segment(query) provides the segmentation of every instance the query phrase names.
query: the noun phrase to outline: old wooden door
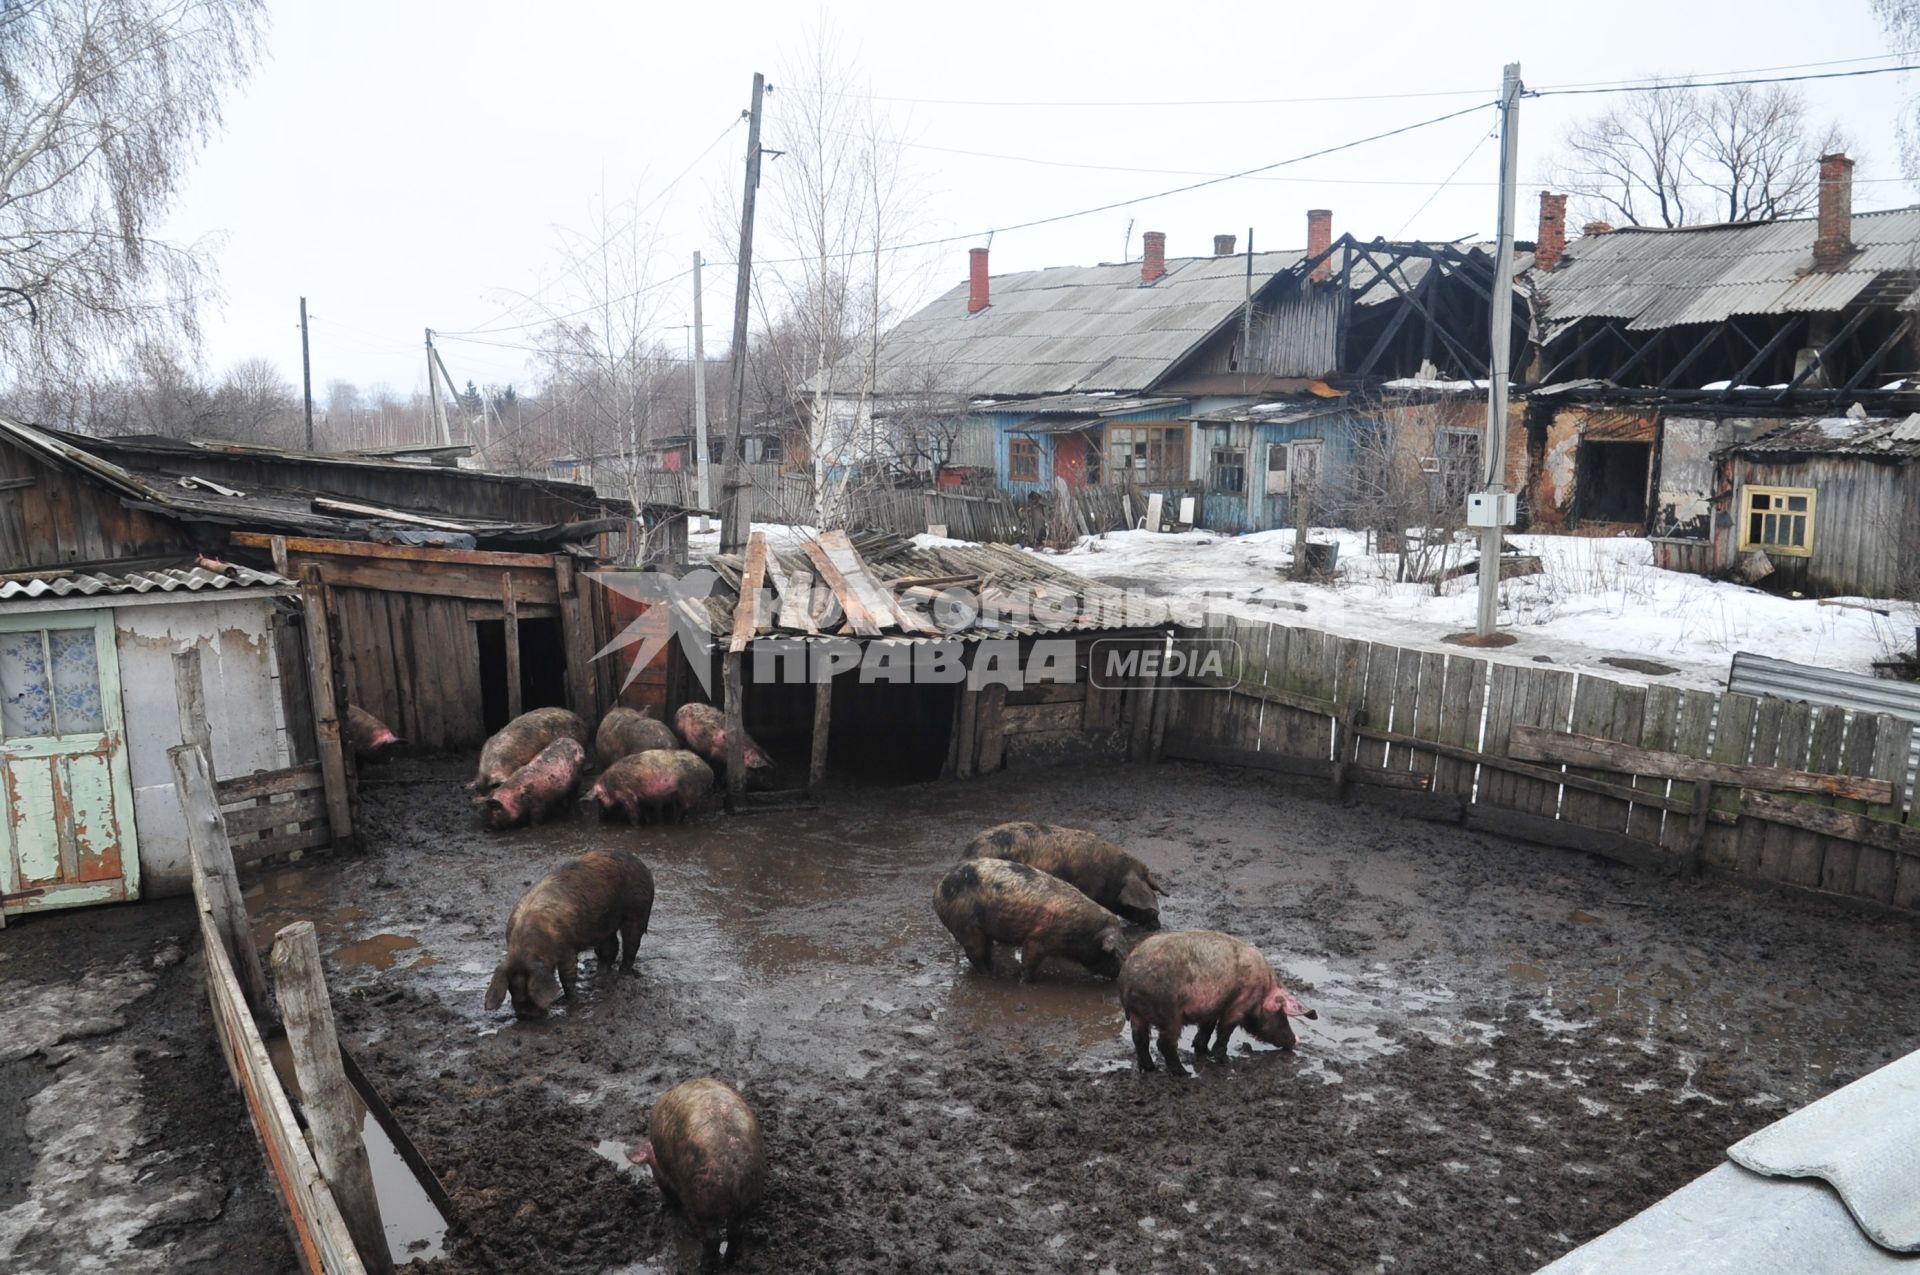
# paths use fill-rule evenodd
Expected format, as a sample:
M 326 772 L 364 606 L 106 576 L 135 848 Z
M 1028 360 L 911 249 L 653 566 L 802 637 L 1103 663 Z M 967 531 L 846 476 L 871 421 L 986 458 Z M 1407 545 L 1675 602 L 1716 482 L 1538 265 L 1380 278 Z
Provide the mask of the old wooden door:
M 139 867 L 111 610 L 101 610 L 0 617 L 0 823 L 0 894 L 24 895 L 5 904 L 8 913 L 136 898 Z

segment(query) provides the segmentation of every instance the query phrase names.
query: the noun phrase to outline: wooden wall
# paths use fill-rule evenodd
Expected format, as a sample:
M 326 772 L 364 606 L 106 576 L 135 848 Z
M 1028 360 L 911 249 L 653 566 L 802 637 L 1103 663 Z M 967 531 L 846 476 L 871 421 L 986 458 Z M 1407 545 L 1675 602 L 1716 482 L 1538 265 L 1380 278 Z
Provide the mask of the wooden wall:
M 1769 554 L 1776 571 L 1765 587 L 1791 589 L 1823 595 L 1901 596 L 1911 594 L 1920 577 L 1920 568 L 1909 561 L 1920 542 L 1914 529 L 1920 516 L 1920 485 L 1910 465 L 1881 462 L 1861 456 L 1825 455 L 1766 463 L 1758 456 L 1733 459 L 1732 524 L 1719 530 L 1722 562 L 1737 559 L 1741 522 L 1741 491 L 1749 485 L 1813 488 L 1816 494 L 1812 553 L 1808 556 Z
M 335 587 L 332 591 L 333 617 L 338 630 L 350 701 L 367 710 L 412 744 L 424 748 L 458 750 L 478 748 L 489 737 L 483 720 L 479 647 L 467 600 L 373 589 Z
M 11 443 L 0 440 L 0 571 L 12 572 L 75 563 L 104 563 L 114 559 L 177 556 L 191 553 L 194 547 L 180 526 L 158 516 L 126 508 L 114 493 L 87 479 L 45 464 Z

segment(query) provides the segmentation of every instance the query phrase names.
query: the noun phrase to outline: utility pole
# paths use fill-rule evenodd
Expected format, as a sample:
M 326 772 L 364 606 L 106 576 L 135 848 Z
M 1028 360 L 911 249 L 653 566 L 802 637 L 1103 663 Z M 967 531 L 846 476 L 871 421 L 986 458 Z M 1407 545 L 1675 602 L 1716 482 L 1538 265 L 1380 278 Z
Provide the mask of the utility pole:
M 307 452 L 312 452 L 315 444 L 311 387 L 311 372 L 306 298 L 302 296 L 299 301 L 301 333 L 302 337 L 303 381 L 305 425 L 305 444 Z
M 747 518 L 743 518 L 741 461 L 749 312 L 752 244 L 757 188 L 759 184 L 761 159 L 760 136 L 765 81 L 763 73 L 755 73 L 753 79 L 742 212 L 731 358 L 731 443 L 727 453 L 721 503 L 722 522 L 720 552 L 740 552 L 747 544 Z
M 692 360 L 695 449 L 697 468 L 697 499 L 702 510 L 713 509 L 709 470 L 707 388 L 705 378 L 702 283 L 702 254 L 697 251 L 693 253 L 693 307 Z M 709 518 L 703 512 L 698 521 L 698 531 L 703 534 L 710 530 Z
M 1512 286 L 1517 188 L 1517 139 L 1518 109 L 1522 88 L 1519 62 L 1505 66 L 1500 104 L 1501 159 L 1497 249 L 1491 302 L 1488 419 L 1481 517 L 1468 519 L 1481 525 L 1477 635 L 1485 639 L 1496 633 L 1501 549 L 1505 528 L 1512 520 L 1505 510 L 1513 498 L 1506 493 L 1505 476 L 1509 368 L 1512 338 Z
M 445 403 L 439 391 L 439 377 L 445 373 L 434 346 L 432 330 L 428 327 L 425 331 L 425 344 L 427 364 L 427 389 L 437 441 L 440 446 L 451 446 L 450 428 L 445 410 Z

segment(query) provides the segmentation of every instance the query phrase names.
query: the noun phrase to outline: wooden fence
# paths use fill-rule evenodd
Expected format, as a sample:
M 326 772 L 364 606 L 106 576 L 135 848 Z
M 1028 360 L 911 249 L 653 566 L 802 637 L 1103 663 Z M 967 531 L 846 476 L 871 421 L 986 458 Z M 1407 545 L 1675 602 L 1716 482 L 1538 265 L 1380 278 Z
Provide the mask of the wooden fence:
M 1737 875 L 1905 909 L 1920 909 L 1920 806 L 1909 810 L 1904 789 L 1910 726 L 1901 719 L 1760 696 L 1629 685 L 1589 674 L 1493 662 L 1467 654 L 1413 650 L 1301 628 L 1217 617 L 1195 636 L 1237 643 L 1245 665 L 1237 686 L 1194 684 L 1171 696 L 1162 754 L 1326 777 L 1341 792 L 1354 782 L 1392 791 L 1389 799 L 1424 815 L 1648 865 Z

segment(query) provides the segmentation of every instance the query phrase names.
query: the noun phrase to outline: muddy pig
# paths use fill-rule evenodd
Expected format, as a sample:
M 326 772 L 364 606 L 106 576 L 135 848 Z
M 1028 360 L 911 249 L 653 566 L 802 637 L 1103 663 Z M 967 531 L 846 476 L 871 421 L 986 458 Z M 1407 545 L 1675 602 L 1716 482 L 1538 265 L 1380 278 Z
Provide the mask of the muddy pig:
M 723 772 L 727 761 L 727 742 L 723 714 L 713 706 L 701 704 L 685 704 L 675 713 L 674 726 L 688 748 L 706 760 L 718 772 Z M 744 741 L 745 764 L 748 772 L 772 768 L 773 762 L 750 737 Z
M 997 941 L 1021 948 L 1021 981 L 1034 982 L 1043 959 L 1056 955 L 1076 961 L 1098 976 L 1116 977 L 1126 952 L 1121 919 L 1065 882 L 1023 864 L 998 859 L 985 858 L 964 861 L 949 871 L 937 889 L 934 904 L 937 915 L 959 942 L 976 970 L 991 970 L 993 942 Z
M 649 1166 L 666 1203 L 680 1205 L 703 1246 L 703 1260 L 711 1266 L 719 1260 L 724 1230 L 729 1265 L 737 1258 L 741 1241 L 740 1219 L 762 1195 L 766 1178 L 766 1161 L 760 1125 L 754 1112 L 739 1093 L 721 1081 L 705 1077 L 680 1084 L 660 1097 L 651 1109 L 647 1139 L 629 1149 L 628 1158 L 633 1164 Z
M 487 792 L 503 783 L 557 738 L 569 737 L 583 746 L 589 741 L 587 729 L 579 717 L 564 708 L 542 708 L 520 715 L 489 739 L 481 752 L 477 775 L 467 786 L 470 791 Z
M 404 745 L 405 741 L 396 736 L 386 725 L 357 705 L 349 704 L 345 723 L 347 738 L 357 757 L 369 760 L 377 759 L 394 747 Z
M 669 726 L 645 713 L 624 707 L 614 707 L 602 718 L 595 737 L 595 755 L 598 765 L 604 770 L 622 758 L 645 750 L 679 750 L 683 745 Z
M 621 757 L 602 774 L 583 800 L 597 804 L 603 817 L 616 808 L 623 810 L 631 823 L 641 823 L 643 819 L 682 822 L 714 786 L 713 770 L 699 756 L 683 749 L 652 749 Z
M 1194 1043 L 1196 1062 L 1207 1053 L 1211 1035 L 1213 1060 L 1226 1061 L 1228 1040 L 1236 1028 L 1244 1026 L 1255 1038 L 1288 1050 L 1297 1042 L 1288 1017 L 1317 1018 L 1317 1011 L 1303 1009 L 1292 993 L 1278 982 L 1265 956 L 1255 947 L 1219 932 L 1194 930 L 1158 934 L 1145 939 L 1127 959 L 1120 973 L 1119 998 L 1131 1030 L 1138 1064 L 1143 1071 L 1155 1070 L 1149 1052 L 1150 1031 L 1159 1030 L 1159 1050 L 1172 1074 L 1186 1075 L 1178 1056 L 1178 1038 L 1185 1024 L 1199 1024 Z
M 993 858 L 1023 863 L 1069 883 L 1102 906 L 1135 923 L 1155 928 L 1160 924 L 1157 894 L 1164 893 L 1143 864 L 1118 846 L 1083 830 L 1024 822 L 1000 824 L 977 835 L 967 846 L 962 858 Z
M 473 798 L 483 809 L 483 818 L 489 830 L 498 831 L 525 823 L 539 824 L 575 792 L 585 765 L 585 750 L 578 741 L 564 735 L 555 739 L 487 796 Z
M 509 917 L 506 958 L 497 966 L 484 1001 L 487 1011 L 496 1010 L 509 995 L 517 1018 L 538 1019 L 561 993 L 571 997 L 576 985 L 578 951 L 593 948 L 603 975 L 619 956 L 621 971 L 632 972 L 639 942 L 647 930 L 654 899 L 653 877 L 645 862 L 628 851 L 591 851 L 552 870 L 524 894 Z

